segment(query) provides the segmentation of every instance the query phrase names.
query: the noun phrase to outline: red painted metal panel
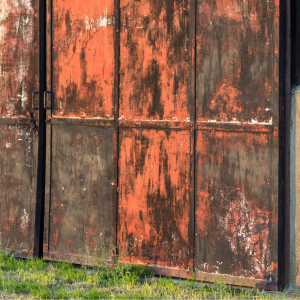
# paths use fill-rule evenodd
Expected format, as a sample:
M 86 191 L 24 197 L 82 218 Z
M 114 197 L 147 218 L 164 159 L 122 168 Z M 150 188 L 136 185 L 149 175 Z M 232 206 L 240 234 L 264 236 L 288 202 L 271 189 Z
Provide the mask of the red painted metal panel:
M 147 129 L 127 128 L 120 131 L 119 178 L 118 237 L 118 244 L 125 255 L 124 259 L 133 262 L 149 263 L 167 267 L 187 268 L 193 264 L 193 235 L 192 231 L 193 223 L 190 217 L 191 201 L 189 191 L 191 183 L 190 173 L 191 151 L 190 131 Z
M 197 120 L 213 122 L 217 121 L 228 122 L 264 123 L 271 124 L 274 120 L 273 111 L 278 103 L 279 22 L 279 0 L 264 1 L 260 0 L 241 1 L 216 0 L 218 1 L 202 0 L 197 2 L 197 35 L 196 39 L 197 47 Z
M 58 0 L 53 0 L 53 80 L 54 94 L 56 100 L 53 113 L 55 116 L 74 117 L 92 117 L 109 119 L 113 117 L 113 106 L 114 70 L 115 71 L 113 34 L 114 22 L 114 1 L 93 1 L 88 3 L 78 0 L 70 0 L 66 1 Z
M 193 105 L 193 99 L 189 100 L 189 94 L 194 94 L 189 85 L 192 79 L 190 75 L 191 69 L 191 43 L 193 38 L 190 34 L 190 14 L 190 1 L 175 1 L 171 0 L 158 2 L 150 0 L 133 1 L 121 0 L 120 5 L 121 12 L 120 45 L 120 107 L 119 116 L 123 119 L 154 120 L 165 120 L 182 121 L 190 119 L 190 105 Z
M 120 0 L 120 87 L 118 123 L 120 127 L 119 144 L 118 181 L 119 186 L 117 244 L 128 254 L 124 259 L 128 261 L 147 263 L 163 267 L 177 267 L 181 270 L 193 265 L 193 157 L 193 136 L 192 132 L 194 115 L 194 88 L 193 47 L 194 22 L 193 1 L 175 1 L 171 0 L 160 2 L 150 0 L 134 1 Z

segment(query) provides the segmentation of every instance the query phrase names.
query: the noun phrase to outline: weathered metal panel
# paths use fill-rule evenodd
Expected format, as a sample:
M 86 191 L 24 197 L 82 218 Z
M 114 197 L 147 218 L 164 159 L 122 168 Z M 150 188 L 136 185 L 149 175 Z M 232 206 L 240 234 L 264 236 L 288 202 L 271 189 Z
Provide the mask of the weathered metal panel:
M 147 263 L 169 269 L 177 266 L 181 271 L 193 265 L 193 179 L 193 137 L 194 101 L 194 27 L 194 1 L 165 1 L 159 2 L 150 0 L 134 1 L 120 0 L 120 57 L 119 124 L 120 128 L 119 139 L 118 183 L 119 189 L 117 243 L 125 255 L 124 260 Z
M 277 184 L 275 176 L 278 170 L 272 168 L 274 158 L 270 146 L 271 135 L 250 133 L 236 133 L 204 131 L 197 133 L 196 180 L 196 236 L 195 269 L 202 272 L 228 274 L 235 276 L 262 278 L 270 273 L 277 279 L 277 202 L 275 189 Z
M 120 84 L 120 105 L 119 116 L 124 119 L 188 121 L 191 117 L 190 106 L 193 106 L 193 90 L 190 86 L 194 79 L 189 75 L 192 71 L 192 52 L 191 48 L 193 38 L 191 34 L 193 26 L 191 20 L 190 1 L 178 0 L 159 1 L 147 0 L 136 1 L 120 0 L 120 7 Z
M 113 108 L 114 74 L 115 70 L 113 34 L 114 24 L 114 1 L 93 1 L 88 3 L 78 0 L 54 0 L 52 5 L 53 31 L 53 91 L 56 99 L 53 114 L 57 116 L 82 117 L 99 117 L 108 119 L 113 117 Z
M 1 12 L 0 23 L 1 32 L 0 33 L 0 62 L 1 66 L 0 75 L 0 91 L 1 95 L 0 112 L 0 116 L 29 116 L 28 111 L 31 111 L 31 102 L 30 100 L 33 90 L 38 88 L 38 57 L 36 52 L 38 51 L 38 20 L 37 16 L 38 8 L 38 2 L 35 0 L 17 0 L 15 1 L 2 1 L 0 5 Z
M 34 212 L 35 182 L 36 178 L 34 172 L 36 168 L 36 161 L 34 155 L 36 155 L 36 149 L 33 149 L 33 138 L 30 130 L 30 124 L 16 125 L 0 124 L 0 180 L 1 184 L 0 195 L 0 241 L 5 248 L 10 249 L 16 252 L 18 256 L 32 256 L 34 225 Z
M 34 90 L 38 89 L 38 18 L 37 14 L 38 8 L 38 2 L 34 0 L 2 1 L 0 5 L 1 14 L 0 19 L 0 135 L 0 179 L 1 183 L 0 196 L 0 243 L 9 249 L 16 252 L 18 256 L 29 257 L 33 256 L 34 219 L 34 215 L 36 188 L 36 173 L 37 137 L 32 133 L 29 118 L 32 111 L 31 95 Z
M 103 247 L 112 245 L 112 202 L 113 162 L 113 127 L 105 128 L 63 125 L 52 125 L 52 144 L 51 199 L 49 210 L 48 245 L 44 245 L 44 256 L 58 259 L 65 254 L 72 255 L 84 256 L 87 249 L 91 255 Z
M 196 117 L 197 121 L 196 148 L 196 219 L 195 270 L 200 272 L 225 274 L 246 279 L 255 278 L 263 280 L 265 276 L 273 276 L 271 289 L 277 286 L 278 274 L 278 181 L 278 102 L 279 18 L 279 1 L 275 0 L 267 1 L 253 0 L 245 2 L 220 0 L 216 1 L 202 0 L 197 2 L 196 31 Z
M 116 20 L 116 12 L 114 0 L 108 1 L 96 1 L 87 3 L 77 0 L 71 0 L 65 1 L 55 0 L 47 2 L 48 19 L 49 23 L 47 34 L 47 57 L 53 59 L 47 70 L 48 88 L 52 93 L 52 110 L 47 108 L 47 134 L 45 215 L 44 256 L 49 259 L 67 260 L 80 262 L 84 261 L 86 246 L 92 253 L 103 246 L 110 246 L 115 244 L 115 217 L 113 213 L 116 194 L 116 174 L 115 170 L 117 154 L 115 147 L 116 130 L 114 128 L 117 89 L 115 32 Z M 50 94 L 47 101 L 50 107 Z
M 151 0 L 131 1 L 126 0 L 84 4 L 77 0 L 54 0 L 51 7 L 52 31 L 48 33 L 54 44 L 48 43 L 48 57 L 53 57 L 53 69 L 47 70 L 52 86 L 53 112 L 48 111 L 47 129 L 46 220 L 44 254 L 47 258 L 72 260 L 80 248 L 88 245 L 92 251 L 100 242 L 99 234 L 105 234 L 105 243 L 115 243 L 122 248 L 123 260 L 153 264 L 158 273 L 191 276 L 187 269 L 192 265 L 199 280 L 214 281 L 219 271 L 230 284 L 254 285 L 270 274 L 277 280 L 277 228 L 278 110 L 278 24 L 279 4 L 277 0 L 268 1 L 254 0 L 246 2 L 220 0 L 214 1 L 205 0 L 197 1 L 196 12 L 194 1 L 170 0 L 159 3 Z M 97 208 L 90 206 L 94 200 Z
M 185 130 L 169 130 L 126 128 L 120 130 L 119 179 L 118 235 L 118 244 L 126 261 L 148 263 L 168 267 L 188 268 L 193 265 L 193 221 L 190 217 L 191 202 L 189 191 L 191 183 L 190 170 L 191 152 L 190 132 Z
M 244 1 L 212 0 L 199 0 L 197 4 L 197 25 L 196 32 L 197 54 L 197 120 L 209 122 L 221 121 L 226 122 L 262 123 L 273 124 L 273 106 L 278 105 L 279 20 L 279 0 L 268 1 L 256 0 Z

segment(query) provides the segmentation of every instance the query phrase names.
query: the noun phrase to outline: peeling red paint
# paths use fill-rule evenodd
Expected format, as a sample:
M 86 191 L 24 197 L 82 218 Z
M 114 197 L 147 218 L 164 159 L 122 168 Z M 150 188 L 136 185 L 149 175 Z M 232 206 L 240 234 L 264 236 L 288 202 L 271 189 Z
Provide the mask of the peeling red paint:
M 63 1 L 55 0 L 53 3 L 53 52 L 54 92 L 56 100 L 54 110 L 54 115 L 72 117 L 84 117 L 88 118 L 99 117 L 106 119 L 113 118 L 113 100 L 114 60 L 114 45 L 113 41 L 114 11 L 113 1 L 97 1 L 91 2 L 87 5 L 84 1 L 74 0 Z
M 196 149 L 196 231 L 195 270 L 213 273 L 218 272 L 235 276 L 262 278 L 271 274 L 277 279 L 277 269 L 273 267 L 277 260 L 277 222 L 278 216 L 276 199 L 278 187 L 277 179 L 278 160 L 276 151 L 278 144 L 278 84 L 279 4 L 277 0 L 267 1 L 253 0 L 245 2 L 221 0 L 214 1 L 205 0 L 197 2 L 196 31 L 196 109 L 197 126 Z
M 192 263 L 191 251 L 193 246 L 189 235 L 190 223 L 190 199 L 189 195 L 190 177 L 190 131 L 166 131 L 150 129 L 123 129 L 120 136 L 119 181 L 120 186 L 119 201 L 119 216 L 118 243 L 127 254 L 126 260 L 133 262 L 153 263 L 164 266 L 186 268 Z
M 1 62 L 0 77 L 0 89 L 1 93 L 0 108 L 0 116 L 25 116 L 27 111 L 31 111 L 31 94 L 34 88 L 38 88 L 38 82 L 36 82 L 36 77 L 38 62 L 35 52 L 37 49 L 37 19 L 34 15 L 38 8 L 35 0 L 2 1 L 0 5 L 1 10 L 0 25 L 0 58 Z
M 278 16 L 279 8 L 278 1 L 271 0 L 267 2 L 255 0 L 241 2 L 237 1 L 218 0 L 216 1 L 205 0 L 197 2 L 197 120 L 213 120 L 225 122 L 236 120 L 242 122 L 254 120 L 258 122 L 270 122 L 273 114 L 273 105 L 277 103 L 278 93 L 278 63 L 279 20 Z
M 49 54 L 53 53 L 53 117 L 48 113 L 49 163 L 52 167 L 47 176 L 50 225 L 46 232 L 50 235 L 49 247 L 44 254 L 48 259 L 83 259 L 76 251 L 87 245 L 93 249 L 102 242 L 119 246 L 124 261 L 148 263 L 161 273 L 186 275 L 188 266 L 192 266 L 201 280 L 215 280 L 218 272 L 222 273 L 230 283 L 256 284 L 257 280 L 269 275 L 277 278 L 277 214 L 278 128 L 278 86 L 279 0 L 251 0 L 247 2 L 221 0 L 181 1 L 127 0 L 105 3 L 90 2 L 88 6 L 76 0 L 53 0 L 53 49 L 48 49 Z
M 151 0 L 133 1 L 123 0 L 120 2 L 121 12 L 120 53 L 120 109 L 119 116 L 126 119 L 151 120 L 177 120 L 182 121 L 190 118 L 188 99 L 189 89 L 189 71 L 191 59 L 189 28 L 190 24 L 190 1 L 174 1 L 170 0 L 161 2 Z

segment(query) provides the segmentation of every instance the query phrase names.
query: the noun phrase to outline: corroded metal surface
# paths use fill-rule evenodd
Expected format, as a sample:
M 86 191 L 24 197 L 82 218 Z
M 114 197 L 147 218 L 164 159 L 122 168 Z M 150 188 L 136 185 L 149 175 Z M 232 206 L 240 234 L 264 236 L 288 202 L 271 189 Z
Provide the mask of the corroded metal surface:
M 31 105 L 31 94 L 34 89 L 38 89 L 38 57 L 36 52 L 38 51 L 37 37 L 38 33 L 37 13 L 38 5 L 35 0 L 21 0 L 9 1 L 2 1 L 0 7 L 1 10 L 0 25 L 1 30 L 0 35 L 0 63 L 1 67 L 0 74 L 0 91 L 1 95 L 0 110 L 1 116 L 15 116 L 28 115 Z
M 0 125 L 0 180 L 1 184 L 0 195 L 0 240 L 5 248 L 16 251 L 18 256 L 32 256 L 33 239 L 34 229 L 34 210 L 35 184 L 36 178 L 34 170 L 36 170 L 36 148 L 33 142 L 33 138 L 30 130 L 30 124 L 26 125 Z
M 149 265 L 150 270 L 156 275 L 169 276 L 178 278 L 189 279 L 195 279 L 199 281 L 206 282 L 212 282 L 221 281 L 227 284 L 231 285 L 242 286 L 256 287 L 263 282 L 259 279 L 242 277 L 240 276 L 234 276 L 218 273 L 199 272 L 199 271 L 195 273 L 190 270 L 186 270 L 177 268 L 168 268 L 162 267 L 155 265 Z
M 155 264 L 163 266 L 187 268 L 193 264 L 192 257 L 193 239 L 191 232 L 193 225 L 190 218 L 190 200 L 189 188 L 191 183 L 190 176 L 190 162 L 191 158 L 190 143 L 190 131 L 183 131 L 136 129 L 121 129 L 120 136 L 119 182 L 119 212 L 118 243 L 128 260 L 132 262 L 139 262 Z
M 153 120 L 177 120 L 182 121 L 191 119 L 189 105 L 193 106 L 193 102 L 189 103 L 189 95 L 194 93 L 189 87 L 190 80 L 194 80 L 190 76 L 192 59 L 191 46 L 193 38 L 190 34 L 190 26 L 193 26 L 190 15 L 190 1 L 175 1 L 171 0 L 163 1 L 144 0 L 137 1 L 120 0 L 120 106 L 119 117 L 126 119 Z
M 62 1 L 47 1 L 48 21 L 53 23 L 48 26 L 47 37 L 47 49 L 48 59 L 52 54 L 53 62 L 47 68 L 48 89 L 52 91 L 52 111 L 47 109 L 47 135 L 45 224 L 44 245 L 44 257 L 51 259 L 65 260 L 82 262 L 87 250 L 92 254 L 115 243 L 115 218 L 113 212 L 116 205 L 113 205 L 116 193 L 116 177 L 115 166 L 116 157 L 115 144 L 116 131 L 114 127 L 116 87 L 115 36 L 115 30 L 116 22 L 114 1 L 97 1 L 86 3 L 78 0 Z M 47 102 L 50 103 L 50 95 Z
M 278 259 L 277 255 L 278 195 L 278 118 L 279 2 L 253 0 L 245 2 L 220 0 L 216 1 L 201 0 L 197 2 L 196 55 L 196 112 L 198 128 L 209 127 L 212 131 L 197 131 L 196 140 L 196 225 L 195 271 L 200 271 L 263 279 L 266 275 L 272 275 L 277 282 Z
M 114 45 L 113 41 L 114 15 L 114 1 L 95 1 L 87 3 L 79 0 L 70 0 L 66 1 L 54 0 L 52 17 L 53 22 L 53 90 L 56 100 L 53 114 L 57 116 L 71 116 L 113 118 L 113 104 L 114 63 Z
M 29 257 L 33 255 L 34 217 L 34 207 L 36 191 L 36 172 L 37 138 L 30 129 L 31 97 L 32 92 L 38 88 L 38 19 L 37 15 L 38 3 L 34 0 L 20 0 L 12 1 L 1 1 L 0 8 L 0 96 L 0 180 L 1 184 L 0 193 L 0 243 L 9 249 L 16 252 L 18 256 Z
M 120 76 L 119 121 L 120 128 L 118 174 L 119 197 L 117 238 L 118 244 L 126 254 L 124 259 L 133 262 L 141 262 L 185 269 L 193 265 L 193 189 L 191 188 L 193 180 L 193 133 L 194 105 L 193 75 L 194 15 L 191 1 L 165 1 L 159 2 L 150 0 L 136 1 L 120 0 Z
M 197 88 L 197 121 L 216 121 L 272 124 L 277 114 L 273 115 L 274 106 L 278 105 L 278 69 L 279 57 L 278 53 L 279 41 L 279 1 L 275 0 L 269 1 L 254 0 L 248 1 L 202 0 L 197 2 L 196 32 L 197 60 L 196 78 Z
M 269 273 L 276 277 L 277 263 L 277 201 L 272 200 L 276 193 L 276 181 L 274 182 L 273 176 L 278 171 L 272 169 L 272 162 L 274 158 L 270 153 L 270 135 L 246 133 L 242 134 L 238 133 L 211 132 L 207 131 L 197 133 L 197 155 L 196 160 L 197 164 L 196 187 L 196 226 L 197 230 L 196 245 L 195 269 L 204 272 L 213 273 L 218 272 L 235 276 L 262 278 Z
M 153 0 L 92 2 L 86 5 L 78 0 L 54 0 L 51 14 L 53 27 L 48 37 L 48 57 L 53 57 L 52 69 L 47 70 L 52 86 L 53 111 L 48 110 L 47 131 L 47 156 L 45 230 L 44 255 L 49 259 L 72 260 L 85 260 L 77 251 L 86 245 L 91 249 L 99 246 L 101 233 L 105 243 L 120 246 L 124 261 L 149 263 L 156 273 L 185 277 L 192 276 L 187 269 L 193 266 L 196 278 L 213 282 L 220 271 L 228 283 L 254 286 L 268 275 L 277 280 L 277 265 L 278 135 L 278 25 L 279 3 L 274 0 L 269 1 L 253 0 L 246 2 L 220 0 L 216 1 L 200 0 L 195 10 L 195 1 L 171 0 L 158 2 Z
M 45 253 L 46 257 L 53 252 L 83 255 L 84 247 L 89 247 L 90 254 L 101 249 L 112 244 L 112 233 L 111 184 L 113 180 L 113 153 L 111 150 L 113 146 L 113 127 L 105 129 L 94 127 L 53 125 L 52 154 L 51 194 L 49 228 L 47 233 L 48 245 L 44 245 Z

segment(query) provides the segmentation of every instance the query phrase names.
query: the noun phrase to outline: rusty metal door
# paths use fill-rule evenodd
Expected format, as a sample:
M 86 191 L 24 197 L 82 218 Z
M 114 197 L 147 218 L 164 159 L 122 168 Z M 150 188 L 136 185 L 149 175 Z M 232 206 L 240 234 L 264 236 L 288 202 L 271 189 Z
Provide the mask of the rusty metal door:
M 195 3 L 191 1 L 156 1 L 150 0 L 134 1 L 120 0 L 120 40 L 119 143 L 118 180 L 119 185 L 117 242 L 125 251 L 126 261 L 148 263 L 156 273 L 181 277 L 192 276 L 189 267 L 193 268 L 197 279 L 214 282 L 221 274 L 227 283 L 256 286 L 268 275 L 275 287 L 278 276 L 277 229 L 278 207 L 278 89 L 279 3 L 275 1 L 217 1 L 202 0 Z
M 194 70 L 192 66 L 193 30 L 193 14 L 190 9 L 190 3 L 159 4 L 143 2 L 94 1 L 87 6 L 78 0 L 66 1 L 54 0 L 48 3 L 48 93 L 45 94 L 45 106 L 48 112 L 47 127 L 47 154 L 44 257 L 50 259 L 65 259 L 73 261 L 83 261 L 82 250 L 87 246 L 91 253 L 103 245 L 118 245 L 131 261 L 140 261 L 172 267 L 187 268 L 193 261 L 193 146 L 194 133 L 191 126 L 194 115 Z M 117 179 L 118 179 L 119 196 L 117 200 Z
M 214 281 L 221 273 L 227 283 L 253 286 L 267 276 L 277 279 L 278 122 L 279 3 L 274 0 L 266 2 L 258 0 L 247 1 L 171 0 L 163 1 L 147 0 L 93 1 L 86 5 L 80 0 L 48 0 L 47 89 L 44 106 L 47 110 L 47 154 L 44 251 L 44 258 L 81 262 L 85 251 L 92 255 L 99 249 L 115 244 L 119 247 L 124 261 L 148 263 L 155 273 L 183 277 L 191 276 L 190 268 L 194 269 L 196 277 L 201 280 Z
M 116 57 L 115 16 L 114 1 L 92 1 L 87 4 L 83 1 L 75 0 L 62 1 L 58 0 L 48 1 L 47 80 L 48 90 L 45 94 L 45 107 L 47 111 L 47 137 L 45 221 L 44 248 L 44 257 L 48 259 L 65 260 L 82 262 L 85 255 L 89 256 L 96 252 L 115 244 L 115 226 L 116 222 L 114 213 L 116 197 L 116 150 L 117 142 L 116 117 L 116 107 L 115 103 L 117 95 Z
M 195 270 L 200 278 L 214 280 L 218 273 L 233 276 L 226 279 L 230 283 L 242 285 L 254 285 L 268 275 L 275 287 L 278 275 L 278 133 L 279 85 L 279 1 L 266 1 L 255 0 L 247 1 L 214 1 L 202 0 L 197 2 L 196 33 L 197 38 L 196 67 L 197 104 L 196 117 L 196 225 L 195 248 Z
M 146 0 L 136 1 L 120 0 L 120 60 L 119 123 L 120 127 L 119 142 L 118 180 L 119 184 L 117 239 L 127 261 L 147 263 L 152 266 L 152 270 L 158 273 L 171 275 L 172 270 L 187 270 L 189 266 L 193 267 L 194 229 L 194 173 L 193 169 L 194 153 L 194 114 L 195 110 L 194 87 L 194 73 L 193 48 L 195 44 L 194 19 L 194 2 L 189 0 L 169 1 L 160 1 Z
M 0 79 L 0 90 L 1 94 L 0 107 L 0 180 L 1 184 L 0 193 L 0 242 L 2 247 L 12 250 L 22 257 L 32 257 L 34 244 L 34 226 L 36 191 L 37 153 L 37 144 L 38 138 L 36 134 L 38 127 L 38 114 L 34 107 L 38 107 L 38 98 L 33 92 L 39 90 L 39 72 L 38 59 L 39 39 L 38 0 L 29 0 L 23 1 L 17 0 L 15 1 L 2 1 L 0 5 L 1 14 L 0 21 L 0 56 L 1 60 Z M 36 98 L 33 104 L 32 94 Z

